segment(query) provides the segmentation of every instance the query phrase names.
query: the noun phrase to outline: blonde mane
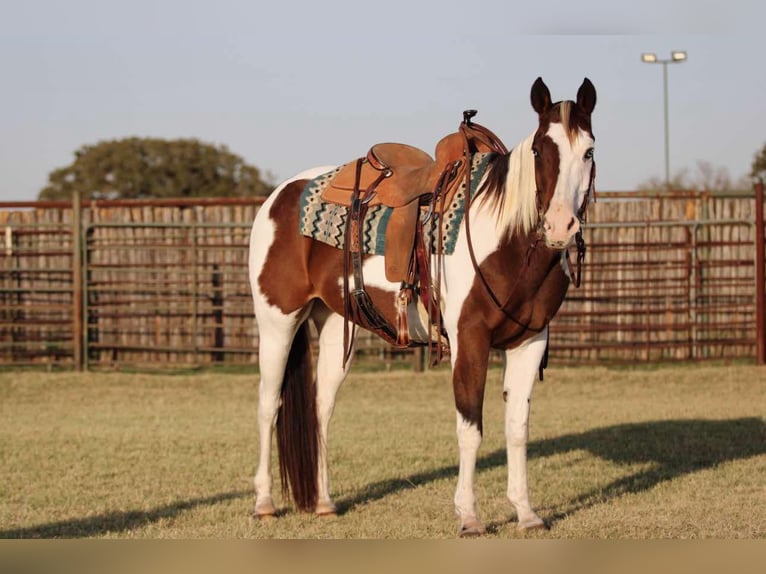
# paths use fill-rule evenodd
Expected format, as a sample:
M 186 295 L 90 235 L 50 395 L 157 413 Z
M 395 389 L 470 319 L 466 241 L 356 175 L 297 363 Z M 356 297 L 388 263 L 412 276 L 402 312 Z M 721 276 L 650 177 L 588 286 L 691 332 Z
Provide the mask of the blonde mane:
M 496 157 L 493 164 L 480 188 L 480 193 L 485 193 L 480 205 L 489 209 L 496 218 L 496 226 L 498 234 L 509 238 L 517 232 L 525 234 L 533 230 L 538 223 L 537 190 L 535 175 L 535 160 L 532 152 L 533 132 L 507 155 Z M 566 100 L 558 103 L 560 121 L 572 146 L 576 144 L 579 134 L 578 126 L 572 119 L 572 108 L 574 102 Z M 503 166 L 503 161 L 509 162 Z
M 507 160 L 507 174 L 504 180 L 490 183 L 491 177 L 490 173 L 482 186 L 482 191 L 486 191 L 481 204 L 493 212 L 496 218 L 496 229 L 499 235 L 510 237 L 516 232 L 529 233 L 537 224 L 538 217 L 536 195 L 535 164 L 532 150 L 533 132 L 510 152 L 509 156 L 497 156 L 498 163 L 494 164 L 491 170 L 503 170 L 499 163 Z

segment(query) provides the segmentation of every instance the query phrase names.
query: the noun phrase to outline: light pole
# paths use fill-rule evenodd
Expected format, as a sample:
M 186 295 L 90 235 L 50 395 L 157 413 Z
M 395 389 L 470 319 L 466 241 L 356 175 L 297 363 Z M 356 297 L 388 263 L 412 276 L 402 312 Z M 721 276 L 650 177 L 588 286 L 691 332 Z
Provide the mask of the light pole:
M 643 53 L 640 60 L 645 63 L 662 64 L 663 70 L 663 85 L 664 107 L 664 127 L 665 149 L 665 183 L 668 188 L 670 184 L 669 153 L 669 132 L 668 109 L 667 65 L 670 63 L 683 63 L 687 58 L 687 53 L 684 51 L 671 51 L 671 59 L 658 59 L 655 53 Z

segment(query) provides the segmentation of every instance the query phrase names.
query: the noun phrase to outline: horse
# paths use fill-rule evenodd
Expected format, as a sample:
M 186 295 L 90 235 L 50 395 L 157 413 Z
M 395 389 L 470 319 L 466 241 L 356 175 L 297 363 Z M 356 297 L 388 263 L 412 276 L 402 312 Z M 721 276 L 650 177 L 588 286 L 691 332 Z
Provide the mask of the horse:
M 529 500 L 526 451 L 531 394 L 540 367 L 547 355 L 548 325 L 561 305 L 574 274 L 567 253 L 580 235 L 595 176 L 594 140 L 590 119 L 596 103 L 596 88 L 585 77 L 574 100 L 553 102 L 547 85 L 538 77 L 530 91 L 531 106 L 538 116 L 538 128 L 508 153 L 490 153 L 489 164 L 475 195 L 469 198 L 452 253 L 431 259 L 441 273 L 439 290 L 443 307 L 443 326 L 449 345 L 459 453 L 459 470 L 454 500 L 459 536 L 483 535 L 487 530 L 479 515 L 474 488 L 476 463 L 483 432 L 482 414 L 490 349 L 504 353 L 503 390 L 508 471 L 507 494 L 521 530 L 546 527 Z M 276 426 L 281 485 L 298 510 L 327 516 L 338 513 L 331 497 L 328 467 L 328 428 L 337 393 L 351 366 L 343 336 L 349 334 L 343 286 L 349 282 L 343 251 L 297 232 L 300 196 L 308 182 L 336 167 L 324 166 L 305 171 L 281 183 L 266 200 L 254 219 L 250 240 L 249 273 L 255 316 L 260 334 L 258 408 L 259 457 L 254 481 L 255 491 L 254 517 L 265 518 L 277 515 L 272 492 L 272 436 Z M 400 285 L 386 278 L 382 255 L 364 255 L 363 270 L 371 300 L 384 317 L 393 322 Z M 409 313 L 414 342 L 428 338 L 429 327 L 417 313 Z M 314 322 L 318 335 L 316 377 L 313 373 L 308 320 Z

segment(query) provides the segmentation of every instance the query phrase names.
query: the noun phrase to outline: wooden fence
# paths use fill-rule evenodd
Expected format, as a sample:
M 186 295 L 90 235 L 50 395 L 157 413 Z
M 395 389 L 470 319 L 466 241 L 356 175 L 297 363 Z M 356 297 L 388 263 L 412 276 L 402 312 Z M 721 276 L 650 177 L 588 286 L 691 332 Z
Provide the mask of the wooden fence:
M 81 212 L 62 202 L 0 204 L 0 227 L 4 231 L 5 247 L 0 264 L 0 364 L 97 367 L 154 366 L 180 367 L 222 363 L 257 363 L 258 337 L 247 278 L 247 255 L 250 227 L 259 202 L 241 199 L 190 201 L 104 201 L 83 205 Z M 755 200 L 754 193 L 732 196 L 681 192 L 672 194 L 602 193 L 590 210 L 585 235 L 588 247 L 582 288 L 571 290 L 551 329 L 551 360 L 565 363 L 755 358 L 757 346 L 758 293 L 764 293 L 763 280 L 757 285 Z M 372 335 L 364 335 L 358 352 L 390 357 L 391 349 Z

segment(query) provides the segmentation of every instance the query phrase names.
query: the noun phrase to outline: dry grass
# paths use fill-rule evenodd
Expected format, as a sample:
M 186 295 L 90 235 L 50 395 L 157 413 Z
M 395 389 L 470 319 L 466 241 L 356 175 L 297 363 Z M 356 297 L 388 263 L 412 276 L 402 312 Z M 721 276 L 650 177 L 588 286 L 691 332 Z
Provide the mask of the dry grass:
M 249 517 L 253 500 L 251 481 L 256 456 L 256 375 L 187 375 L 0 373 L 0 537 L 215 538 L 453 538 L 457 527 L 451 503 L 456 477 L 457 452 L 449 374 L 440 370 L 416 378 L 410 373 L 353 373 L 340 394 L 330 441 L 333 492 L 342 514 L 332 520 L 296 513 L 283 501 L 284 515 L 264 523 Z M 751 366 L 687 367 L 630 370 L 550 368 L 534 393 L 529 453 L 531 498 L 551 529 L 525 534 L 518 534 L 505 497 L 505 460 L 499 371 L 493 371 L 487 388 L 485 438 L 480 454 L 477 493 L 490 538 L 766 538 L 766 370 Z

